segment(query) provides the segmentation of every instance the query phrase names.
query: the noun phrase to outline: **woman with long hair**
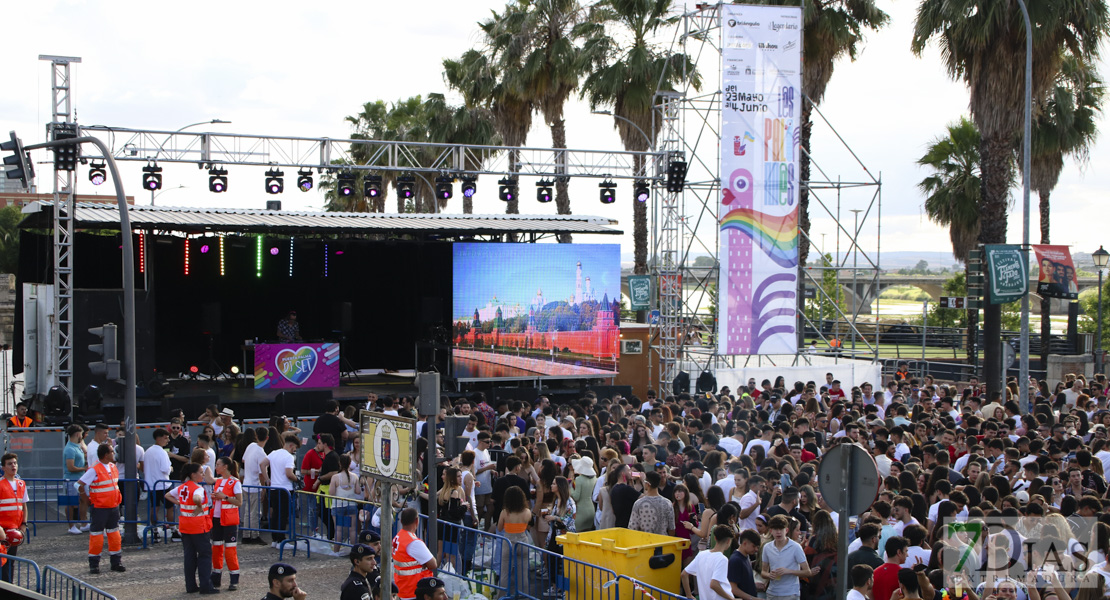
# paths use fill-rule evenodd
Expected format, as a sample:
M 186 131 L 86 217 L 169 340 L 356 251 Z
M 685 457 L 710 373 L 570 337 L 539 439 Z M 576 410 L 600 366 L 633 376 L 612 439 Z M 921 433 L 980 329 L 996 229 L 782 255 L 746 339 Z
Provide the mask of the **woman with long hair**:
M 191 453 L 189 462 L 199 464 L 201 468 L 203 483 L 209 486 L 216 482 L 211 466 L 207 464 L 209 457 L 208 453 L 203 448 L 194 448 Z
M 236 447 L 236 443 L 240 433 L 239 427 L 232 423 L 222 429 L 219 435 L 214 439 L 217 446 L 217 457 L 232 457 Z
M 365 492 L 362 487 L 360 477 L 351 471 L 351 456 L 344 454 L 339 457 L 340 468 L 339 472 L 332 476 L 329 489 L 330 495 L 346 500 L 334 500 L 332 510 L 337 530 L 337 536 L 336 541 L 352 545 L 356 543 L 359 530 L 355 519 L 360 507 L 358 501 L 363 499 Z M 340 546 L 336 545 L 333 549 L 338 551 Z
M 255 429 L 248 427 L 236 439 L 234 452 L 232 454 L 232 458 L 239 468 L 240 472 L 244 470 L 244 463 L 243 458 L 244 454 L 250 445 L 257 442 L 257 433 Z
M 536 488 L 535 511 L 537 515 L 535 534 L 535 546 L 543 547 L 550 529 L 549 530 L 548 520 L 544 518 L 550 511 L 554 501 L 551 490 L 555 479 L 560 474 L 557 467 L 552 459 L 546 459 L 541 462 L 539 474 L 540 481 Z
M 691 494 L 686 485 L 680 483 L 675 485 L 672 492 L 675 518 L 675 536 L 691 541 L 683 551 L 682 558 L 682 566 L 685 567 L 693 557 L 693 542 L 692 537 L 700 531 L 698 509 L 695 498 Z
M 450 564 L 458 553 L 459 527 L 462 523 L 462 519 L 468 509 L 468 503 L 464 497 L 458 467 L 449 467 L 443 471 L 443 486 L 437 493 L 436 502 L 438 509 L 438 535 L 439 543 L 438 554 L 441 564 L 446 560 Z
M 617 458 L 613 458 L 608 464 L 605 475 L 605 484 L 599 489 L 597 504 L 597 510 L 600 515 L 598 522 L 598 529 L 606 529 L 616 527 L 616 517 L 610 499 L 610 491 L 619 481 L 620 477 L 620 473 L 626 466 Z
M 516 589 L 528 589 L 530 577 L 529 558 L 522 546 L 533 544 L 534 540 L 528 531 L 529 526 L 532 521 L 532 512 L 528 507 L 528 501 L 523 490 L 516 486 L 508 486 L 503 499 L 503 509 L 498 519 L 497 531 L 509 541 L 503 544 L 499 562 L 494 568 L 494 571 L 503 573 L 511 570 L 516 578 Z M 506 585 L 506 589 L 513 589 L 514 585 Z M 515 557 L 512 553 L 517 550 Z
M 700 481 L 696 476 L 691 473 L 687 473 L 683 478 L 682 482 L 686 487 L 691 497 L 691 502 L 701 505 L 706 505 L 707 503 L 706 496 L 702 490 Z
M 592 495 L 597 479 L 595 468 L 592 458 L 586 456 L 571 461 L 571 465 L 575 474 L 574 483 L 571 492 L 571 496 L 575 503 L 577 508 L 575 520 L 575 532 L 593 531 L 595 519 L 595 506 L 592 499 Z
M 696 536 L 699 541 L 699 550 L 703 550 L 711 546 L 706 543 L 708 537 L 713 528 L 718 522 L 718 514 L 723 508 L 727 504 L 724 492 L 719 486 L 713 485 L 708 490 L 706 494 L 706 500 L 704 509 L 700 518 L 700 527 L 696 534 Z
M 804 516 L 808 522 L 812 522 L 815 514 L 819 509 L 817 505 L 816 493 L 812 485 L 807 484 L 799 487 L 799 501 L 798 510 Z
M 747 454 L 750 456 L 755 465 L 760 465 L 767 457 L 766 449 L 762 445 L 757 443 L 758 444 L 752 444 Z
M 214 481 L 212 497 L 213 503 L 213 521 L 210 533 L 212 549 L 212 586 L 217 589 L 220 587 L 221 572 L 226 554 L 229 577 L 229 591 L 237 590 L 239 577 L 239 565 L 237 551 L 238 527 L 240 522 L 239 511 L 243 501 L 243 492 L 236 465 L 230 457 L 222 456 L 216 460 L 216 473 L 219 478 Z

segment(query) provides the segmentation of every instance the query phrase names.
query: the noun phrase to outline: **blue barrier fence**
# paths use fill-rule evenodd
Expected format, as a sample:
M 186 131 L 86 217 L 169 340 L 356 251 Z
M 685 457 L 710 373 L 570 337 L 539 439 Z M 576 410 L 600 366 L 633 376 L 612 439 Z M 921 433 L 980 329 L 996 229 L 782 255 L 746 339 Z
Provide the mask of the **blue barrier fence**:
M 365 500 L 356 500 L 301 490 L 294 495 L 294 510 L 290 525 L 292 530 L 289 540 L 294 556 L 299 546 L 295 543 L 304 540 L 307 556 L 311 557 L 313 542 L 331 547 L 333 551 L 353 546 L 357 541 L 361 526 L 359 518 L 361 510 L 371 514 L 377 509 L 378 505 Z M 279 558 L 283 555 L 286 544 L 283 544 Z
M 32 560 L 16 556 L 11 556 L 5 555 L 4 558 L 10 566 L 5 565 L 3 569 L 5 573 L 10 572 L 11 576 L 9 582 L 22 588 L 37 592 L 41 589 L 42 581 L 41 571 L 38 565 Z
M 685 596 L 681 594 L 681 591 L 677 593 L 661 589 L 657 587 L 635 580 L 624 575 L 620 575 L 617 579 L 617 584 L 620 600 L 687 600 Z
M 240 537 L 248 536 L 248 532 L 255 534 L 269 533 L 291 539 L 294 533 L 293 502 L 289 491 L 281 488 L 243 485 L 243 504 L 240 508 L 241 522 L 239 527 Z M 178 511 L 177 506 L 161 500 L 165 493 L 178 486 L 181 482 L 169 480 L 161 480 L 154 483 L 154 487 L 148 495 L 148 510 L 149 520 L 143 523 L 148 526 L 144 533 L 144 546 L 148 540 L 153 541 L 157 531 L 162 530 L 158 538 L 166 544 L 170 541 L 167 532 L 178 525 Z M 284 517 L 272 509 L 274 504 L 285 508 Z
M 114 596 L 56 569 L 48 565 L 42 572 L 42 582 L 40 593 L 56 600 L 116 600 Z

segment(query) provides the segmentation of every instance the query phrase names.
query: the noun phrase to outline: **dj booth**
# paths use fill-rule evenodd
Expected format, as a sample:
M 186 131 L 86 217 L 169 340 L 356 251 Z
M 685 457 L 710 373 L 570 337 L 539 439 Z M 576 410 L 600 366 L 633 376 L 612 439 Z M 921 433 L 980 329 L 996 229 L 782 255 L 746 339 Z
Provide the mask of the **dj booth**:
M 286 389 L 339 387 L 341 371 L 339 342 L 295 342 L 293 343 L 258 343 L 243 347 L 245 351 L 253 350 L 254 389 Z

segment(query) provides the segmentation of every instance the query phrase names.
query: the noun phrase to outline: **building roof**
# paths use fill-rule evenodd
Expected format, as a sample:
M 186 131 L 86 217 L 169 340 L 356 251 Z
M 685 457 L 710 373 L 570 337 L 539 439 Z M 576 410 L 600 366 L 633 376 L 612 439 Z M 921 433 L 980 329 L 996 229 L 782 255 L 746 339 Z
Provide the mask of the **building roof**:
M 254 209 L 130 206 L 129 215 L 132 228 L 193 233 L 217 232 L 313 234 L 476 235 L 511 233 L 553 234 L 570 233 L 620 235 L 622 231 L 613 227 L 618 221 L 608 218 L 578 215 L 513 215 L 415 214 L 276 211 Z M 119 217 L 118 207 L 114 204 L 78 202 L 76 206 L 75 229 L 118 229 Z M 27 205 L 22 211 L 26 216 L 21 226 L 27 228 L 51 228 L 53 201 L 36 201 Z

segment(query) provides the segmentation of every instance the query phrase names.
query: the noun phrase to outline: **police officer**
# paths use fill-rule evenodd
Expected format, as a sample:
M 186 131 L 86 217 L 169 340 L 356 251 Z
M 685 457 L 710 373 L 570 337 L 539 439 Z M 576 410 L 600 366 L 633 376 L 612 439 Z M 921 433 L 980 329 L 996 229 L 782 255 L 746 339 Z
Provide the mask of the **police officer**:
M 349 555 L 352 566 L 349 576 L 342 584 L 340 600 L 371 600 L 370 584 L 367 577 L 376 567 L 376 555 L 370 547 L 364 544 L 358 544 L 351 547 Z
M 425 577 L 418 582 L 415 589 L 415 600 L 447 600 L 447 595 L 444 582 L 436 577 Z
M 292 566 L 284 563 L 275 563 L 269 568 L 268 577 L 269 591 L 262 600 L 284 600 L 290 598 L 297 600 L 305 600 L 308 594 L 297 587 L 295 575 L 297 570 Z
M 381 579 L 380 576 L 374 578 L 374 581 L 371 587 L 371 592 L 373 600 L 382 600 L 381 591 Z M 392 596 L 385 600 L 398 600 L 399 594 L 399 590 L 395 582 L 392 586 Z

